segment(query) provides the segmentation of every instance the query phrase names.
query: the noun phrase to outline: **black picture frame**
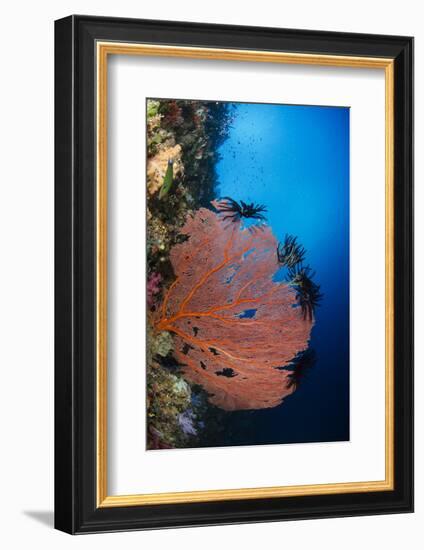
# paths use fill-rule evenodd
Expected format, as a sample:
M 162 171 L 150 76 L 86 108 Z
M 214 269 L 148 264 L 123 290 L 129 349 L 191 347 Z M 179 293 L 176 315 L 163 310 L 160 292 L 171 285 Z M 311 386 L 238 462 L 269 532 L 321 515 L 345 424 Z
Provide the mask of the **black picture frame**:
M 81 16 L 74 15 L 55 22 L 55 523 L 56 528 L 72 534 L 173 527 L 240 523 L 408 512 L 413 512 L 413 39 L 409 37 L 354 34 L 330 32 Z M 97 508 L 96 455 L 96 162 L 95 45 L 98 40 L 290 52 L 341 56 L 386 57 L 394 60 L 394 278 L 395 282 L 394 299 L 395 322 L 394 339 L 394 490 L 370 492 L 138 506 Z

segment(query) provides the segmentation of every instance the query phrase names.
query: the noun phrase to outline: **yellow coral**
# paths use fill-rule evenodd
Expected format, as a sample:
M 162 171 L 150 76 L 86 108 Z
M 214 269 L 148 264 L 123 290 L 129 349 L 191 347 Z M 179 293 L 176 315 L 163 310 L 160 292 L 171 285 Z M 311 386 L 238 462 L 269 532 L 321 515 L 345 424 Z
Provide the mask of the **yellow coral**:
M 173 168 L 174 178 L 183 175 L 182 152 L 181 146 L 177 144 L 173 147 L 166 148 L 160 151 L 152 158 L 148 159 L 147 166 L 147 188 L 150 195 L 154 194 L 159 190 L 162 185 L 168 164 L 168 160 L 171 159 L 174 161 Z

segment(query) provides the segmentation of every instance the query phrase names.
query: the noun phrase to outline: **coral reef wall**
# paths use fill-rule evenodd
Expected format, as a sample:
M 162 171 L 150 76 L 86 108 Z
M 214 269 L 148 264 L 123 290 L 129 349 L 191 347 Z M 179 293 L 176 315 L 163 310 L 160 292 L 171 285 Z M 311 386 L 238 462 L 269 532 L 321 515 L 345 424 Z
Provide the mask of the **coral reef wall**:
M 205 394 L 198 388 L 188 386 L 174 353 L 174 333 L 153 330 L 153 318 L 165 291 L 176 277 L 170 259 L 170 251 L 181 239 L 180 232 L 189 214 L 202 205 L 207 205 L 214 196 L 216 184 L 215 166 L 218 159 L 218 147 L 225 140 L 231 119 L 231 105 L 222 103 L 167 99 L 148 99 L 147 104 L 147 168 L 146 172 L 147 196 L 147 312 L 148 334 L 147 372 L 147 447 L 153 449 L 190 446 L 194 442 L 198 431 L 202 426 L 199 410 L 204 408 Z

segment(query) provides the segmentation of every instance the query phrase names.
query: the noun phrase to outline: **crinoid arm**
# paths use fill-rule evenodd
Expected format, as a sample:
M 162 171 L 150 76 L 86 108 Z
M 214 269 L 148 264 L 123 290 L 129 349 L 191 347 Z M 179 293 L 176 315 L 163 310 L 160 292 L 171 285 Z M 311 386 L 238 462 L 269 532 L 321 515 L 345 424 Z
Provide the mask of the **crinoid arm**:
M 257 204 L 253 206 L 253 208 L 257 213 L 262 212 L 267 212 L 267 207 L 265 205 L 259 204 Z
M 277 256 L 278 260 L 281 265 L 289 268 L 293 268 L 298 264 L 302 263 L 305 257 L 306 251 L 302 245 L 297 242 L 297 237 L 290 235 L 286 234 L 285 238 L 283 243 L 279 243 L 277 249 Z
M 252 215 L 251 218 L 257 219 L 261 221 L 266 221 L 266 217 L 262 214 L 260 213 L 256 213 Z
M 240 215 L 237 213 L 232 213 L 234 214 L 229 214 L 224 216 L 222 219 L 224 221 L 228 220 L 229 219 L 233 221 L 239 220 L 240 219 Z M 230 211 L 229 211 L 227 212 L 232 212 Z

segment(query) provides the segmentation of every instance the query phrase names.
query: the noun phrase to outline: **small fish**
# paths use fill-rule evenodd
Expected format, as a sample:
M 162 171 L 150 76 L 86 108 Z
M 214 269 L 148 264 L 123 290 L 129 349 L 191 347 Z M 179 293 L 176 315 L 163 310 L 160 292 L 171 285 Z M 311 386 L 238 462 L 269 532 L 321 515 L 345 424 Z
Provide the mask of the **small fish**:
M 159 195 L 159 199 L 161 199 L 167 195 L 171 188 L 173 181 L 173 160 L 169 159 L 167 168 L 162 185 L 160 189 Z

